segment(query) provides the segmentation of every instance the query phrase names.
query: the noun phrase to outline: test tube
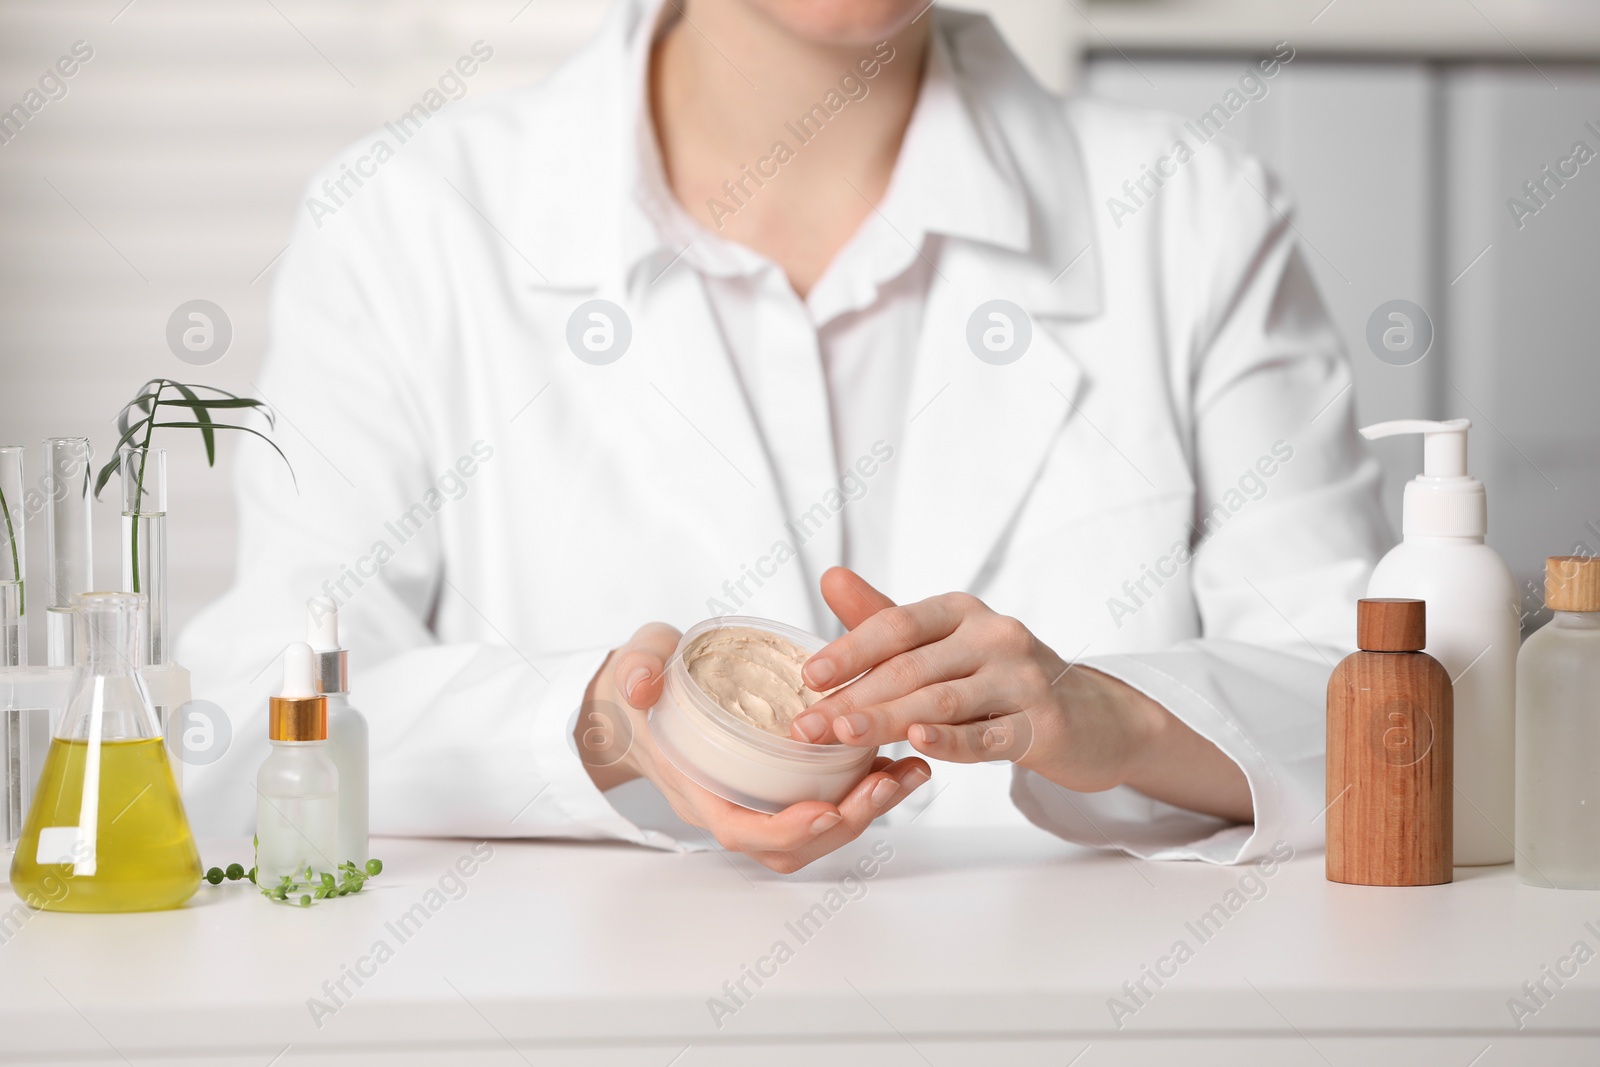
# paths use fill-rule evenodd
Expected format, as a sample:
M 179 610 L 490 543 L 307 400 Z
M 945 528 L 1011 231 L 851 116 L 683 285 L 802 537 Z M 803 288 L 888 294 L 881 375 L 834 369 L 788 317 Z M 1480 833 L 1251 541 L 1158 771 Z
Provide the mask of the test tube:
M 0 522 L 0 667 L 26 667 L 28 663 L 28 604 L 24 583 L 28 570 L 28 554 L 23 547 L 26 541 L 23 506 L 22 459 L 24 450 L 21 445 L 0 446 L 0 511 L 5 513 Z
M 149 609 L 143 644 L 143 665 L 161 665 L 168 661 L 167 639 L 166 450 L 157 448 L 127 447 L 120 454 L 120 473 L 123 492 L 122 525 L 122 590 L 146 594 Z
M 92 519 L 90 503 L 91 449 L 88 437 L 54 437 L 45 439 L 48 494 L 46 512 L 48 603 L 46 609 L 48 666 L 67 667 L 73 666 L 73 597 L 92 590 Z
M 20 446 L 0 446 L 0 526 L 0 668 L 15 668 L 28 666 L 25 582 L 24 448 Z M 3 761 L 4 791 L 0 798 L 0 842 L 9 854 L 20 835 L 30 790 L 28 731 L 29 712 L 23 709 L 0 708 L 0 757 Z
M 166 451 L 158 448 L 129 447 L 121 450 L 119 464 L 123 493 L 122 528 L 122 590 L 145 594 L 148 606 L 147 625 L 143 627 L 140 664 L 147 667 L 168 663 L 167 632 Z M 159 705 L 154 708 L 162 736 L 167 735 L 173 708 Z M 172 762 L 172 771 L 181 789 L 182 762 Z

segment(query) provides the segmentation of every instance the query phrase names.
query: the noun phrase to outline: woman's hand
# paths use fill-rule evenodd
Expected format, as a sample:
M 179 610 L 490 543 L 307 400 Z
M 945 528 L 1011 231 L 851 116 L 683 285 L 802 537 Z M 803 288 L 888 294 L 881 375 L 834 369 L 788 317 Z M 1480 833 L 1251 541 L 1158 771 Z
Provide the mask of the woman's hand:
M 848 569 L 832 568 L 822 578 L 823 597 L 851 631 L 810 658 L 803 671 L 808 684 L 819 691 L 850 682 L 794 720 L 794 737 L 814 742 L 833 737 L 849 745 L 872 746 L 905 739 L 928 757 L 957 762 L 1009 760 L 1069 789 L 1092 793 L 1125 783 L 1168 803 L 1244 822 L 1253 818 L 1249 787 L 1238 765 L 1156 702 L 1109 675 L 1064 661 L 1017 620 L 997 614 L 970 594 L 952 593 L 899 607 Z
M 878 757 L 870 773 L 837 805 L 819 801 L 802 801 L 773 816 L 753 811 L 717 797 L 680 773 L 657 749 L 647 724 L 647 711 L 661 696 L 666 665 L 682 636 L 671 626 L 655 623 L 641 628 L 626 646 L 613 652 L 591 682 L 575 733 L 578 750 L 597 786 L 604 790 L 642 775 L 653 782 L 684 821 L 706 830 L 725 849 L 745 853 L 776 872 L 791 873 L 857 838 L 876 817 L 893 808 L 931 776 L 926 761 L 914 758 L 895 761 Z M 607 721 L 625 715 L 625 721 Z

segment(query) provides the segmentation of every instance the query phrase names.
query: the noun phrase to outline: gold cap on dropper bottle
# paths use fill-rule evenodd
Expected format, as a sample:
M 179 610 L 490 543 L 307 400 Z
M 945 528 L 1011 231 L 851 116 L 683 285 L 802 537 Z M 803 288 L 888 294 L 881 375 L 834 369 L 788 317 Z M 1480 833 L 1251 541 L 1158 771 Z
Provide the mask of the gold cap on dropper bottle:
M 284 653 L 284 680 L 282 693 L 271 698 L 269 704 L 269 739 L 273 741 L 302 742 L 327 740 L 327 698 L 316 693 L 313 677 L 313 655 L 308 644 L 299 642 L 288 645 Z

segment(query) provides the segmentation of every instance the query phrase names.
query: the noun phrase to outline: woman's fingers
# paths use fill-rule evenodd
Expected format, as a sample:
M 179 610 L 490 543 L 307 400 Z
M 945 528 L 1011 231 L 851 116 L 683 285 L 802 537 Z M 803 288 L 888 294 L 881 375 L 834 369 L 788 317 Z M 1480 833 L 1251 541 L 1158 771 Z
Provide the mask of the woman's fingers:
M 931 778 L 931 774 L 926 761 L 913 757 L 891 763 L 881 757 L 876 762 L 874 772 L 857 785 L 839 805 L 841 821 L 794 849 L 752 854 L 753 858 L 779 873 L 792 873 L 818 858 L 839 849 L 859 836 L 878 817 L 891 810 Z
M 791 873 L 859 836 L 872 821 L 898 804 L 932 776 L 925 760 L 915 757 L 892 762 L 881 756 L 874 761 L 874 768 L 837 806 L 818 801 L 801 802 L 773 815 L 750 811 L 690 785 L 693 795 L 679 794 L 681 799 L 689 800 L 700 825 L 704 825 L 723 848 L 744 853 L 779 873 Z
M 747 853 L 796 850 L 839 825 L 844 819 L 837 806 L 820 801 L 808 801 L 797 804 L 771 815 L 746 809 L 709 793 L 696 804 L 708 829 L 724 849 Z
M 991 672 L 924 686 L 907 695 L 864 711 L 853 712 L 833 720 L 835 737 L 845 744 L 862 747 L 881 745 L 908 738 L 910 729 L 917 724 L 983 724 L 1019 711 L 1019 705 L 1004 699 Z
M 984 664 L 986 657 L 974 643 L 961 640 L 958 635 L 902 653 L 889 659 L 848 685 L 824 698 L 792 722 L 792 734 L 797 739 L 817 743 L 833 739 L 835 720 L 841 720 L 844 730 L 857 737 L 869 736 L 871 709 L 906 697 L 926 687 L 972 675 Z
M 820 580 L 821 591 L 828 606 L 848 630 L 852 630 L 878 611 L 893 606 L 894 601 L 873 587 L 852 570 L 836 566 L 825 571 Z
M 820 856 L 858 835 L 873 819 L 887 811 L 929 777 L 928 765 L 921 758 L 911 757 L 894 763 L 881 756 L 874 760 L 874 768 L 837 806 L 820 801 L 801 802 L 772 815 L 748 810 L 702 790 L 694 803 L 706 826 L 725 849 L 753 854 L 770 852 L 806 852 L 808 860 Z
M 749 810 L 717 796 L 687 777 L 668 761 L 660 757 L 646 733 L 644 741 L 651 758 L 646 761 L 647 775 L 686 822 L 708 831 L 717 844 L 730 851 L 773 854 L 793 852 L 805 847 L 843 822 L 845 817 L 838 806 L 821 801 L 804 801 L 771 815 Z M 873 773 L 880 772 L 891 765 L 887 759 L 880 757 L 874 760 Z M 916 763 L 926 766 L 919 758 Z
M 960 625 L 965 607 L 959 593 L 923 600 L 913 605 L 885 607 L 809 659 L 802 671 L 808 685 L 817 691 L 841 684 L 894 656 L 947 637 Z
M 617 691 L 636 709 L 647 710 L 659 700 L 664 680 L 665 664 L 675 651 L 681 636 L 677 630 L 663 623 L 650 623 L 640 628 L 622 650 L 613 677 Z
M 833 843 L 834 848 L 860 833 L 874 820 L 897 805 L 932 776 L 926 761 L 916 757 L 908 757 L 876 770 L 854 788 L 839 805 L 843 823 L 831 832 L 835 837 L 848 831 L 848 836 Z
M 1026 755 L 1034 740 L 1033 722 L 1026 712 L 1014 712 L 972 722 L 949 724 L 917 723 L 908 728 L 907 738 L 915 749 L 931 758 L 958 763 L 991 762 L 1001 760 L 1017 763 Z

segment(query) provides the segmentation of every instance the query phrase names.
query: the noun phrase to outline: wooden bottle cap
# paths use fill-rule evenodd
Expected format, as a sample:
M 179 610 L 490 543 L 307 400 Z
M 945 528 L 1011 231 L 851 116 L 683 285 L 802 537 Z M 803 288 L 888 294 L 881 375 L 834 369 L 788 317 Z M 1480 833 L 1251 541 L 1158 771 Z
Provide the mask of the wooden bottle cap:
M 1364 651 L 1385 652 L 1403 652 L 1422 651 L 1426 645 L 1426 602 L 1418 599 L 1365 598 L 1358 601 L 1358 647 Z
M 1546 559 L 1545 598 L 1547 607 L 1554 611 L 1593 612 L 1600 611 L 1600 558 L 1580 556 L 1554 556 Z

